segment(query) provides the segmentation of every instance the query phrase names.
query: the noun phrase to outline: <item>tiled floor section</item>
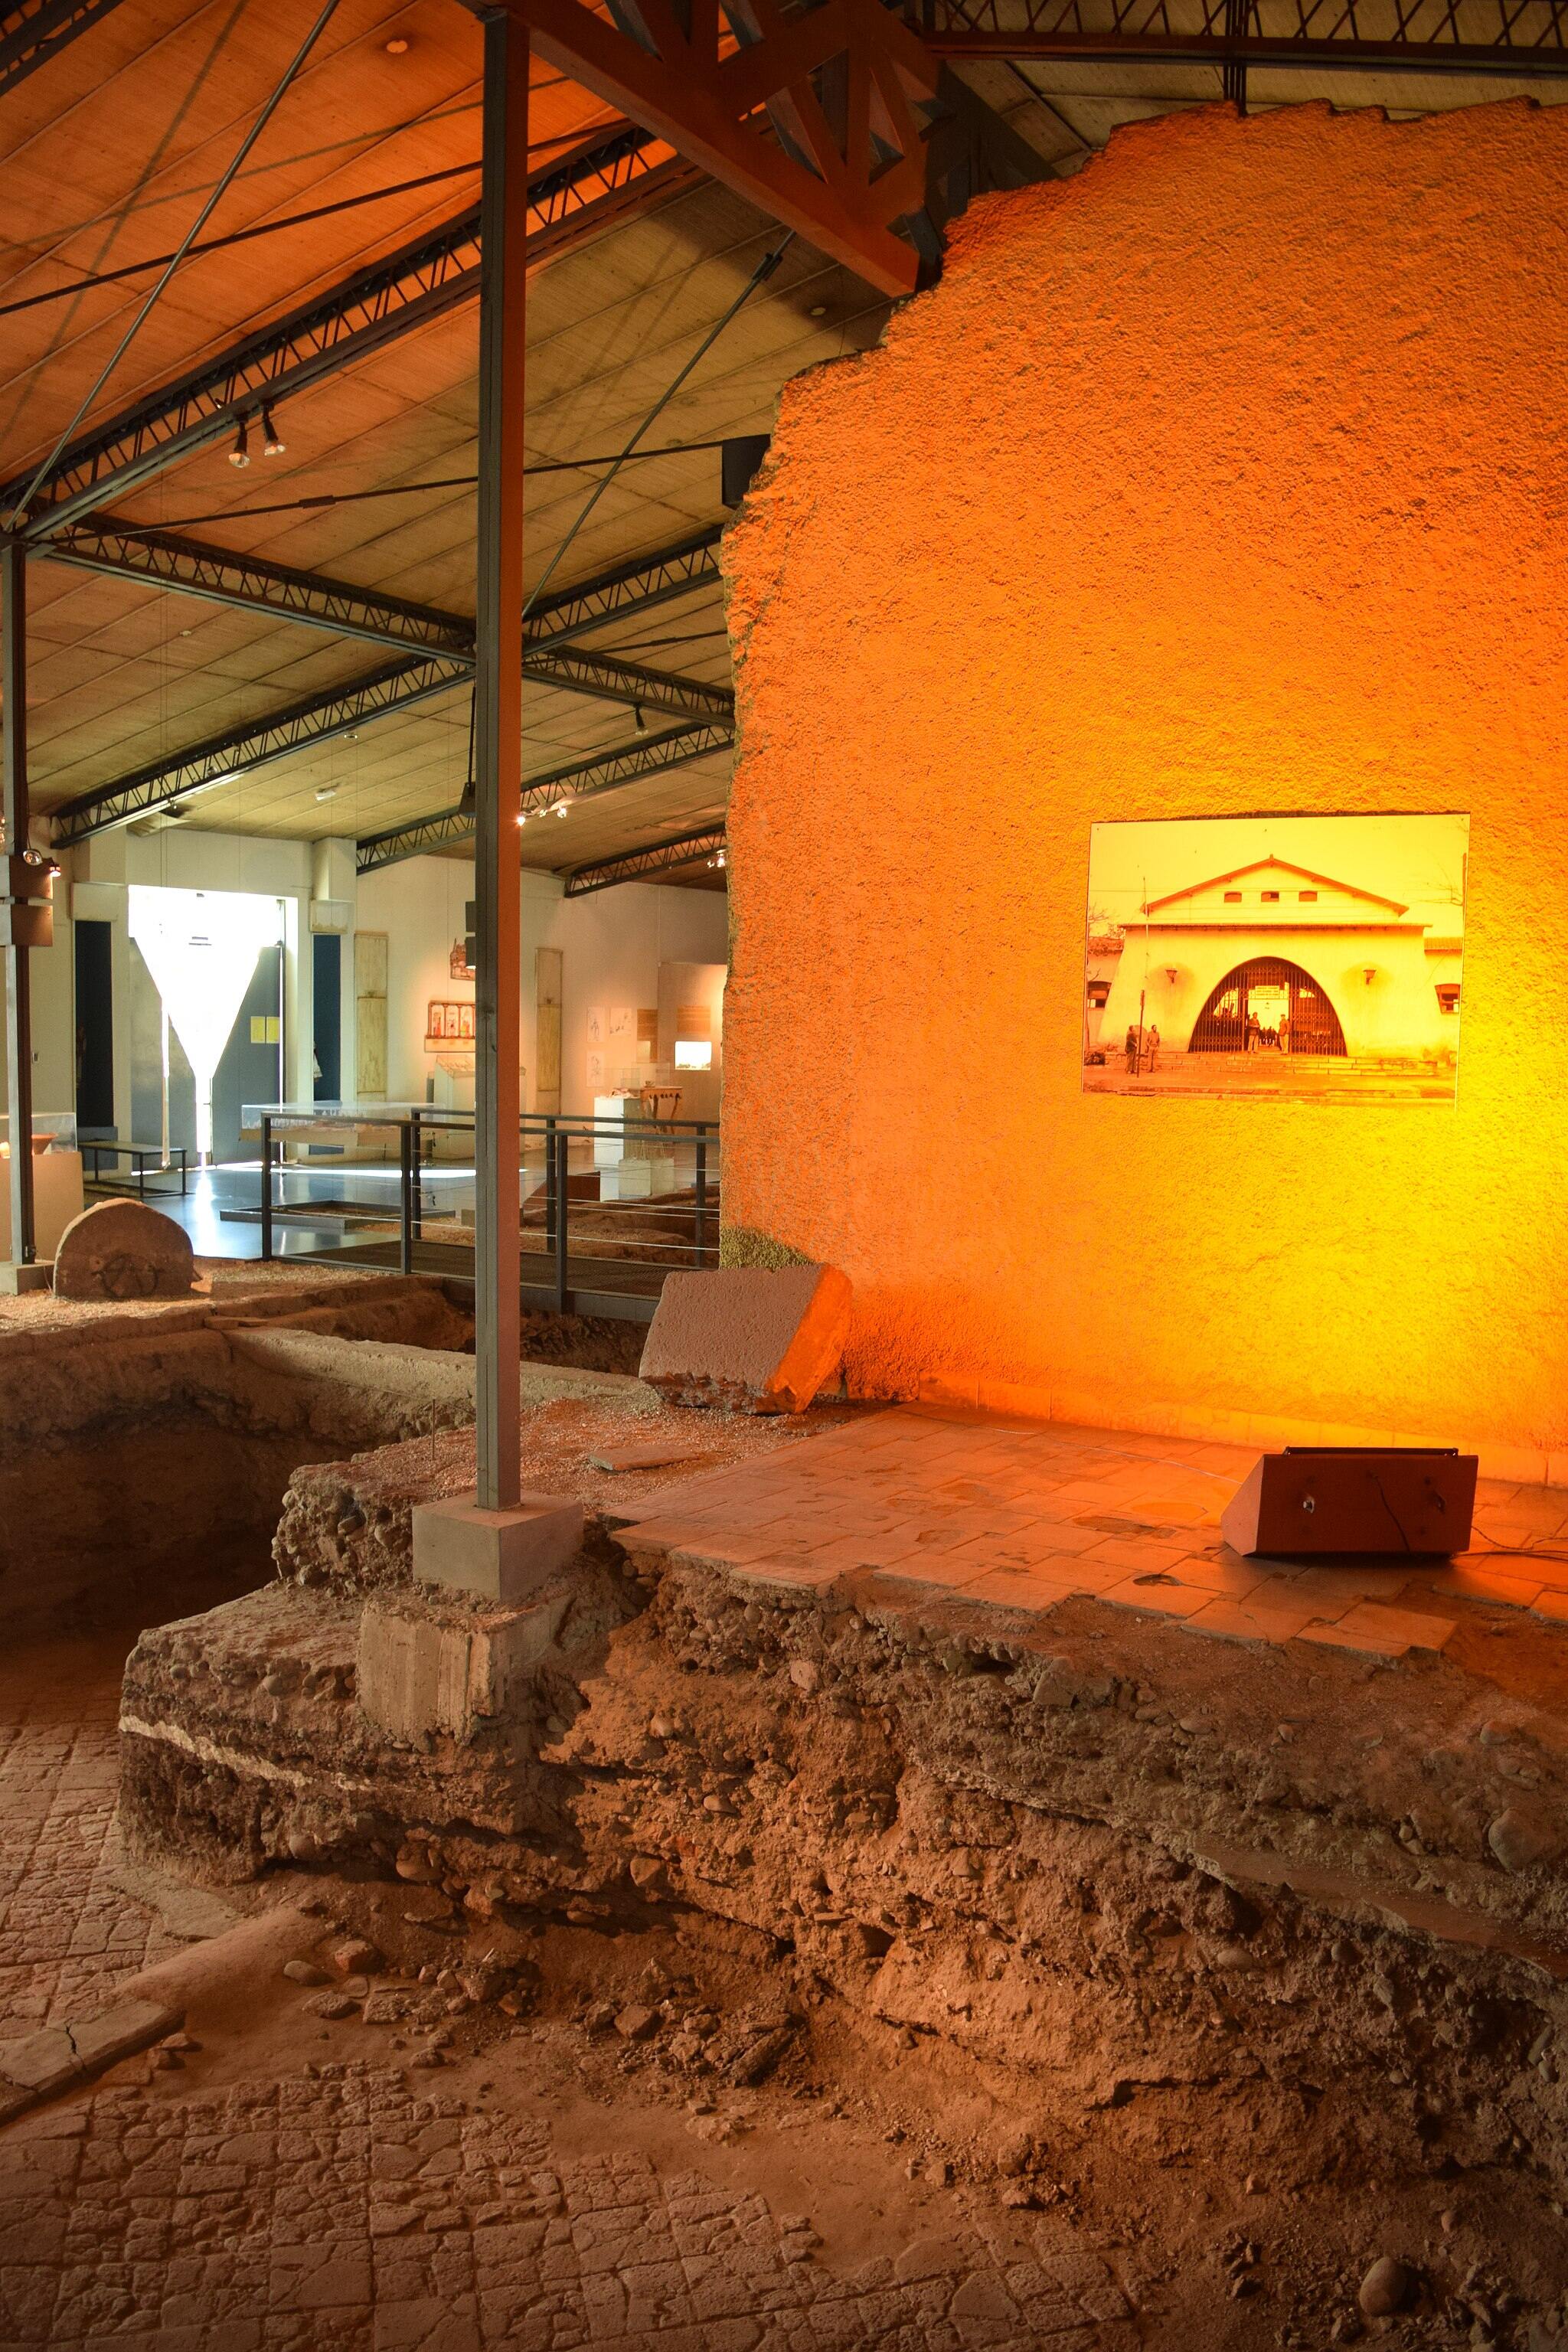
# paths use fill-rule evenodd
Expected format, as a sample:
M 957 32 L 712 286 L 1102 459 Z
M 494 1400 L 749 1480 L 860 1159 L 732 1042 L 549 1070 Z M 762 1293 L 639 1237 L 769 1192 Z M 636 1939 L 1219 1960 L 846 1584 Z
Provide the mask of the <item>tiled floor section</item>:
M 763 2200 L 689 2172 L 659 2174 L 640 2153 L 556 2161 L 542 2129 L 417 2092 L 396 2072 L 353 2066 L 274 2088 L 233 2091 L 168 2104 L 132 2090 L 102 2093 L 88 2106 L 49 2111 L 0 2137 L 0 2343 L 60 2352 L 470 2352 L 499 2343 L 527 2352 L 602 2344 L 646 2352 L 837 2352 L 840 2346 L 954 2352 L 971 2345 L 1076 2352 L 1131 2352 L 1138 2339 L 1110 2271 L 1091 2251 L 1053 2243 L 1054 2261 L 1023 2260 L 973 2227 L 915 2242 L 843 2277 L 811 2258 L 811 2231 L 776 2218 Z
M 1258 1454 L 1252 1448 L 980 1417 L 963 1409 L 923 1405 L 891 1409 L 747 1469 L 693 1480 L 635 1533 L 645 1547 L 717 1562 L 754 1581 L 820 1587 L 857 1570 L 1007 1608 L 1044 1612 L 1075 1594 L 1173 1619 L 1192 1633 L 1231 1639 L 1315 1642 L 1382 1657 L 1444 1647 L 1456 1621 L 1433 1610 L 1388 1605 L 1387 1595 L 1405 1581 L 1401 1567 L 1305 1567 L 1238 1558 L 1219 1538 L 1218 1515 Z M 1421 1565 L 1424 1587 L 1439 1595 L 1500 1601 L 1568 1622 L 1568 1559 L 1485 1555 L 1480 1548 L 1553 1546 L 1568 1555 L 1568 1491 L 1480 1482 L 1473 1551 L 1445 1570 Z
M 111 1638 L 14 1647 L 0 1667 L 0 2034 L 14 2034 L 34 2024 L 84 2014 L 121 1979 L 180 1948 L 149 1913 L 128 1901 L 113 1884 L 119 1675 L 128 1641 Z

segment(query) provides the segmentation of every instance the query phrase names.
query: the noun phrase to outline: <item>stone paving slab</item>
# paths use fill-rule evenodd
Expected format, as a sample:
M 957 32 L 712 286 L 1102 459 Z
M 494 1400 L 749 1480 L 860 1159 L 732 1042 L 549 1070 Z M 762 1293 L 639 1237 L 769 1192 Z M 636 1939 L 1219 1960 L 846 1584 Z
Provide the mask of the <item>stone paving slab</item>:
M 1300 1638 L 1385 1660 L 1447 1646 L 1458 1618 L 1440 1612 L 1442 1601 L 1500 1602 L 1568 1622 L 1568 1491 L 1482 1479 L 1478 1488 L 1475 1549 L 1447 1566 L 1413 1562 L 1439 1607 L 1429 1611 L 1390 1605 L 1410 1574 L 1405 1563 L 1308 1565 L 1239 1557 L 1222 1541 L 1218 1517 L 1257 1455 L 1250 1448 L 986 1416 L 970 1407 L 921 1402 L 847 1423 L 761 1465 L 696 1478 L 663 1498 L 661 1515 L 629 1522 L 621 1534 L 633 1552 L 711 1563 L 757 1590 L 822 1591 L 855 1570 L 974 1603 L 1040 1613 L 1073 1597 L 1165 1620 L 1195 1637 L 1281 1644 Z
M 756 2194 L 623 2152 L 559 2159 L 542 2127 L 515 2115 L 475 2112 L 458 2096 L 424 2096 L 396 2070 L 349 2063 L 308 2077 L 167 2101 L 125 2088 L 28 2119 L 0 2135 L 0 2340 L 10 2352 L 258 2352 L 329 2345 L 347 2352 L 478 2352 L 491 2344 L 555 2352 L 587 2344 L 673 2352 L 829 2352 L 882 2346 L 917 2352 L 1048 2344 L 1066 2352 L 1131 2352 L 1126 2303 L 1106 2263 L 1083 2247 L 1066 2266 L 1018 2258 L 968 2222 L 863 2263 L 847 2277 L 812 2259 L 813 2233 Z

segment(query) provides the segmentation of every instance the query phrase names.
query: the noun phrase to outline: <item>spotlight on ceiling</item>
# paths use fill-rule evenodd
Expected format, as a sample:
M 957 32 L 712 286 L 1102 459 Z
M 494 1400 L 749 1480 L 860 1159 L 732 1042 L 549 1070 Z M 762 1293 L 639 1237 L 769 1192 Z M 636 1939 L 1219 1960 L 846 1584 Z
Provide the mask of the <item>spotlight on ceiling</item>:
M 565 818 L 568 814 L 570 803 L 563 798 L 554 804 L 552 813 L 558 818 Z
M 406 37 L 399 35 L 389 38 L 384 45 L 384 53 L 391 57 L 400 57 L 407 53 L 410 44 Z
M 807 313 L 808 318 L 814 320 L 818 320 L 827 316 L 827 304 L 816 304 L 809 307 Z
M 527 819 L 527 812 L 520 811 L 517 815 L 516 822 L 520 828 L 526 824 Z
M 243 417 L 238 420 L 236 443 L 229 454 L 229 463 L 237 469 L 246 469 L 251 462 L 248 446 L 248 428 L 246 421 Z
M 285 454 L 286 445 L 275 426 L 269 405 L 264 404 L 261 413 L 261 422 L 263 439 L 263 454 L 269 458 Z
M 317 803 L 321 803 L 330 802 L 337 796 L 339 787 L 334 783 L 316 788 L 314 796 Z

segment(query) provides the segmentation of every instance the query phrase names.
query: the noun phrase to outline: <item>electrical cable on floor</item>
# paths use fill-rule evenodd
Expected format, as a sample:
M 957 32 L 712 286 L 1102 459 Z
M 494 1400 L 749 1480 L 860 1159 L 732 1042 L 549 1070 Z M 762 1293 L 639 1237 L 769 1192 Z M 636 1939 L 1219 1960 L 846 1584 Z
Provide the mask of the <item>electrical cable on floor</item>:
M 34 475 L 8 520 L 13 530 L 24 521 L 32 500 L 109 380 L 298 76 L 337 8 L 338 0 L 327 1 L 184 236 L 57 441 Z
M 760 261 L 747 283 L 642 421 L 600 482 L 596 485 L 523 604 L 522 617 L 524 621 L 621 467 L 636 452 L 637 442 L 651 426 L 756 289 L 772 278 L 796 234 L 792 230 Z

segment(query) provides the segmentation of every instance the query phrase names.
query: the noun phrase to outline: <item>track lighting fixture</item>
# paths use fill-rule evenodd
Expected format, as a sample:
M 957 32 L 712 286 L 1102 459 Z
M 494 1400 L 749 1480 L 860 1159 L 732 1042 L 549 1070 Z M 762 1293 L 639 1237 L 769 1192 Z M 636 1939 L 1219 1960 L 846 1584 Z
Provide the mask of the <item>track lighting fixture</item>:
M 261 424 L 263 438 L 263 454 L 269 458 L 285 454 L 286 446 L 274 424 L 269 405 L 264 404 L 261 412 Z
M 559 818 L 565 818 L 568 813 L 569 802 L 563 799 L 555 803 L 552 810 L 552 814 Z
M 247 469 L 251 463 L 248 446 L 248 429 L 246 420 L 242 416 L 237 422 L 237 441 L 229 455 L 229 463 L 237 469 Z

